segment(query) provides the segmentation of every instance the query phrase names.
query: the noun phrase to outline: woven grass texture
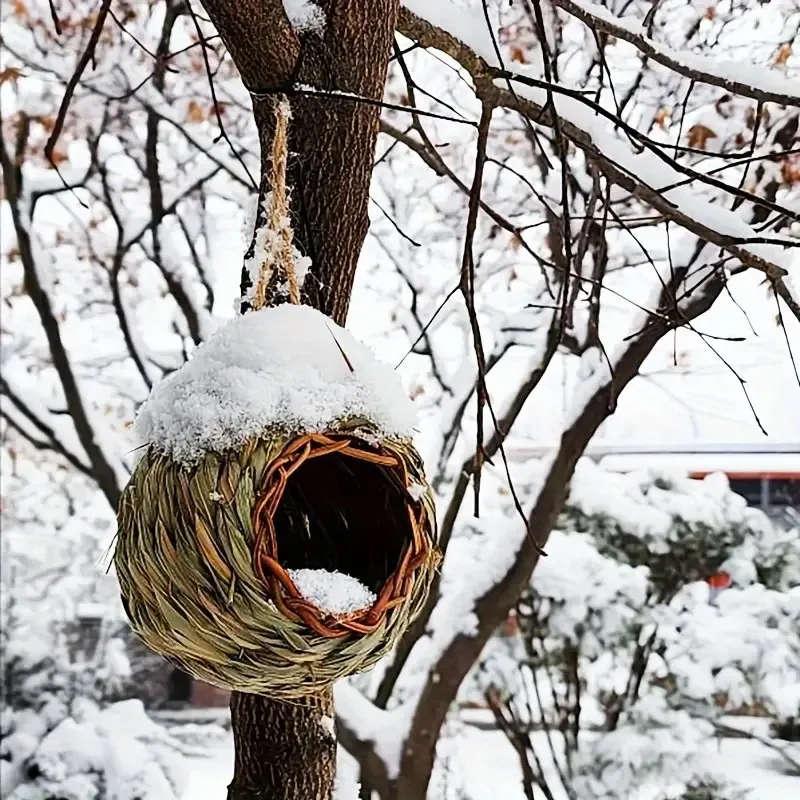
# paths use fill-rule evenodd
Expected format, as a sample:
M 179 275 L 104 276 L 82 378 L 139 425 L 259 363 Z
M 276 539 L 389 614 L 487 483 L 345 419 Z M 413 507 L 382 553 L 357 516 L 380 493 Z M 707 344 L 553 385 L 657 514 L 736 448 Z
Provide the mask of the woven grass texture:
M 377 438 L 370 426 L 363 423 L 328 433 L 258 438 L 224 455 L 209 452 L 195 466 L 185 466 L 151 450 L 141 459 L 123 495 L 118 516 L 118 536 L 114 559 L 125 607 L 133 627 L 146 644 L 196 677 L 224 688 L 291 700 L 315 692 L 341 678 L 368 668 L 391 649 L 424 604 L 439 559 L 432 494 L 426 484 L 420 457 L 406 440 Z M 289 572 L 298 569 L 336 570 L 356 578 L 377 597 L 370 607 L 339 616 L 321 610 L 300 594 Z

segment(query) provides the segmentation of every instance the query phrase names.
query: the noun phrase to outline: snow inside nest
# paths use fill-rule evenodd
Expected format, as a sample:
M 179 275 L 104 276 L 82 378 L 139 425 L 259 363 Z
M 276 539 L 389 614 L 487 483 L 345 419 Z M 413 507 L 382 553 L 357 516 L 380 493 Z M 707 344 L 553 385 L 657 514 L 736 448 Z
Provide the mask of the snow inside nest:
M 195 353 L 192 359 L 157 385 L 139 412 L 133 431 L 141 447 L 148 445 L 184 464 L 194 464 L 205 452 L 223 452 L 240 446 L 249 439 L 276 430 L 294 433 L 333 430 L 338 422 L 355 418 L 367 419 L 386 435 L 411 438 L 417 420 L 414 407 L 392 367 L 376 359 L 369 349 L 321 313 L 307 306 L 284 305 L 240 315 L 213 334 Z
M 301 595 L 321 611 L 336 615 L 348 614 L 371 607 L 376 602 L 376 596 L 356 578 L 340 572 L 321 569 L 298 569 L 289 571 L 291 578 Z

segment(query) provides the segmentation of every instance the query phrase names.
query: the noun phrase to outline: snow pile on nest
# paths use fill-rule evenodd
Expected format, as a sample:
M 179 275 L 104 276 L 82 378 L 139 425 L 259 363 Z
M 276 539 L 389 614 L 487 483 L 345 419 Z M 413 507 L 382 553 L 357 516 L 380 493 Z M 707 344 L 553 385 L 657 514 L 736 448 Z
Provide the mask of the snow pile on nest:
M 377 360 L 370 350 L 321 313 L 307 306 L 286 305 L 243 314 L 220 329 L 198 348 L 193 358 L 155 387 L 140 411 L 133 430 L 140 445 L 149 445 L 183 463 L 194 462 L 207 451 L 221 452 L 241 446 L 249 438 L 277 429 L 292 433 L 321 431 L 335 426 L 336 422 L 353 418 L 366 418 L 386 434 L 411 438 L 416 421 L 413 405 L 392 367 Z
M 301 595 L 320 610 L 337 615 L 348 614 L 371 607 L 376 602 L 376 595 L 352 576 L 336 571 L 329 571 L 322 569 L 298 569 L 288 571 L 291 577 Z

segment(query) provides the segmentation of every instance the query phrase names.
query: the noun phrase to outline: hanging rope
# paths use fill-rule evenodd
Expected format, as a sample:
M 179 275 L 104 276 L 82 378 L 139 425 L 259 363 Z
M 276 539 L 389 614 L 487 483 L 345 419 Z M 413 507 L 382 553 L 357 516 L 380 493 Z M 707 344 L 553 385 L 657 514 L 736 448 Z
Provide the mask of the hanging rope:
M 270 162 L 269 183 L 270 187 L 269 202 L 265 224 L 266 236 L 263 257 L 258 270 L 258 275 L 253 291 L 252 307 L 257 310 L 265 307 L 267 303 L 267 289 L 276 264 L 283 270 L 287 283 L 290 302 L 297 305 L 301 303 L 299 286 L 296 275 L 294 262 L 293 233 L 289 212 L 289 201 L 286 180 L 286 173 L 288 154 L 288 122 L 291 115 L 290 104 L 284 97 L 276 105 L 275 111 L 276 117 Z

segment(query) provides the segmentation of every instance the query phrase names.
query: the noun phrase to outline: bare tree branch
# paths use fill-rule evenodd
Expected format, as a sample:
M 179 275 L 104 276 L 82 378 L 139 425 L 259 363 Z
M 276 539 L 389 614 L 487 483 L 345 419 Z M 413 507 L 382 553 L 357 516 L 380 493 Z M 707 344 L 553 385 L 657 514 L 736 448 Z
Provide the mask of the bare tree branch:
M 92 470 L 91 465 L 86 464 L 80 457 L 66 446 L 52 426 L 48 424 L 28 406 L 24 400 L 8 383 L 4 378 L 0 377 L 0 393 L 7 398 L 14 408 L 44 439 L 37 438 L 34 433 L 23 424 L 7 409 L 0 409 L 3 417 L 13 428 L 38 449 L 49 449 L 61 456 L 71 465 L 84 474 L 92 476 Z
M 29 233 L 31 220 L 25 218 L 21 164 L 29 129 L 29 120 L 23 116 L 20 123 L 18 138 L 14 155 L 8 152 L 4 133 L 0 129 L 0 160 L 2 164 L 5 196 L 10 208 L 24 273 L 25 287 L 35 307 L 47 340 L 53 365 L 59 377 L 67 406 L 79 440 L 92 467 L 93 475 L 112 508 L 116 508 L 121 492 L 116 473 L 98 442 L 67 352 L 62 340 L 59 324 L 54 314 L 49 296 L 40 282 Z

